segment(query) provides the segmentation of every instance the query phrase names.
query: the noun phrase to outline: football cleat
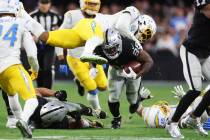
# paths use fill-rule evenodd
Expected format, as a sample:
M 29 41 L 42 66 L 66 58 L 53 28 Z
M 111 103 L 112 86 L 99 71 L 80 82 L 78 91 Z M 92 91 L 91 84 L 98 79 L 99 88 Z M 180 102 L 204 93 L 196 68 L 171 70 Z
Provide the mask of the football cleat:
M 111 129 L 112 128 L 113 129 L 117 129 L 121 128 L 121 115 L 120 117 L 116 117 L 112 120 L 111 124 L 112 123 Z
M 107 59 L 104 58 L 97 55 L 93 55 L 95 54 L 91 55 L 86 55 L 88 56 L 85 55 L 80 57 L 80 60 L 83 62 L 87 62 L 94 63 L 102 65 L 102 64 L 106 64 L 108 62 Z
M 14 116 L 8 116 L 7 119 L 6 127 L 12 129 L 16 128 L 16 124 L 17 120 Z
M 177 123 L 172 123 L 170 124 L 166 124 L 166 127 L 165 128 L 168 133 L 169 133 L 172 138 L 184 139 L 184 137 L 181 133 Z
M 197 133 L 203 136 L 208 136 L 208 132 L 205 130 L 204 129 L 200 121 L 200 118 L 197 118 L 195 119 L 191 117 L 188 117 L 187 121 L 186 119 L 186 124 L 187 126 L 196 130 L 196 132 L 199 132 Z
M 85 88 L 80 84 L 79 80 L 75 78 L 74 80 L 77 86 L 79 95 L 82 96 L 86 95 L 85 94 Z
M 102 111 L 101 109 L 96 109 L 98 110 L 93 110 L 92 114 L 93 112 L 93 116 L 95 116 L 99 119 L 106 119 L 107 117 L 107 116 L 106 112 Z
M 23 137 L 26 138 L 32 138 L 32 132 L 27 123 L 21 120 L 18 120 L 16 124 L 16 126 L 20 131 Z

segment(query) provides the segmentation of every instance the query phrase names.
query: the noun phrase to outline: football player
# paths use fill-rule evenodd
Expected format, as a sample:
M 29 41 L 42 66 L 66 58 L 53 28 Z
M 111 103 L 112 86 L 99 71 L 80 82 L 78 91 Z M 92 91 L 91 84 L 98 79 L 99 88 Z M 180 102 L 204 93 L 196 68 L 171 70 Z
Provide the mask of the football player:
M 130 114 L 135 113 L 139 105 L 138 102 L 138 93 L 140 88 L 141 82 L 141 78 L 145 73 L 149 71 L 153 64 L 153 61 L 149 54 L 142 49 L 142 46 L 138 46 L 140 45 L 134 41 L 123 36 L 116 30 L 114 29 L 108 29 L 105 34 L 106 38 L 106 42 L 101 46 L 96 48 L 95 53 L 107 59 L 110 65 L 108 73 L 108 89 L 110 93 L 108 103 L 110 111 L 114 117 L 112 121 L 112 129 L 116 129 L 120 128 L 121 124 L 121 115 L 119 110 L 120 104 L 119 100 L 124 86 L 126 86 L 126 91 L 127 99 L 130 105 L 129 110 Z M 129 67 L 130 72 L 126 73 L 122 67 L 132 61 L 138 61 L 143 64 L 139 73 L 135 73 L 132 69 L 133 68 Z M 152 20 L 152 26 L 156 26 L 154 21 L 153 21 L 151 17 L 149 19 L 146 15 L 147 19 Z M 149 23 L 145 21 L 145 25 Z M 153 32 L 156 33 L 155 29 Z
M 3 90 L 8 94 L 9 102 L 11 109 L 15 116 L 18 120 L 16 124 L 19 129 L 24 137 L 31 138 L 33 134 L 28 126 L 28 121 L 30 117 L 34 112 L 38 104 L 38 102 L 35 94 L 35 90 L 33 86 L 32 80 L 36 78 L 38 74 L 39 65 L 37 59 L 37 51 L 36 46 L 31 35 L 24 26 L 24 21 L 21 19 L 15 17 L 17 12 L 17 8 L 16 6 L 18 1 L 10 1 L 2 0 L 0 3 L 1 7 L 0 8 L 0 31 L 1 35 L 0 42 L 2 47 L 0 49 L 0 85 Z M 25 48 L 30 66 L 31 66 L 31 78 L 28 73 L 23 67 L 20 60 L 20 51 L 22 45 Z M 18 93 L 24 101 L 25 99 L 25 103 L 23 111 L 19 102 L 18 97 Z
M 87 63 L 81 61 L 80 58 L 84 49 L 82 46 L 79 48 L 73 49 L 69 49 L 68 52 L 67 59 L 68 65 L 76 78 L 81 85 L 88 91 L 87 98 L 87 99 L 93 108 L 94 109 L 99 113 L 95 114 L 100 118 L 104 118 L 106 117 L 106 113 L 102 111 L 101 112 L 101 107 L 99 102 L 98 95 L 99 90 L 103 91 L 107 89 L 107 79 L 105 73 L 103 69 L 103 66 L 99 65 L 94 66 L 90 63 L 85 62 Z M 99 11 L 100 7 L 100 0 L 81 0 L 80 3 L 81 10 L 77 10 L 71 11 L 65 14 L 65 18 L 63 23 L 60 28 L 61 29 L 70 29 L 74 27 L 80 20 L 86 17 L 91 17 L 95 15 Z M 60 55 L 63 55 L 63 49 L 56 49 L 58 53 L 58 50 L 61 50 L 59 54 L 57 53 L 58 56 L 61 57 Z M 85 93 L 80 93 L 83 94 Z
M 168 120 L 172 117 L 176 109 L 177 105 L 169 105 L 167 101 L 160 101 L 155 104 L 151 106 L 147 107 L 140 106 L 137 111 L 137 114 L 144 119 L 144 121 L 148 127 L 153 128 L 165 128 Z M 200 96 L 196 98 L 196 99 L 193 103 L 182 116 L 179 122 L 180 129 L 181 128 L 185 128 L 189 127 L 186 123 L 187 118 L 189 117 L 191 112 L 195 109 L 202 99 L 202 96 Z M 183 86 L 176 86 L 172 92 L 173 93 L 174 93 L 176 98 L 180 99 L 186 94 L 182 87 Z M 206 122 L 208 119 L 210 115 L 210 108 L 209 108 L 202 114 L 201 119 L 202 124 Z M 148 89 L 144 88 L 142 88 L 140 92 L 140 95 L 144 97 L 142 98 L 147 98 L 151 93 Z
M 202 75 L 208 80 L 210 80 L 210 73 L 209 75 L 210 67 L 210 41 L 208 37 L 210 34 L 208 31 L 210 28 L 210 21 L 209 23 L 210 15 L 210 0 L 194 0 L 195 7 L 195 11 L 193 23 L 190 30 L 188 34 L 188 38 L 184 42 L 180 49 L 180 55 L 182 60 L 183 66 L 183 71 L 185 79 L 189 86 L 189 90 L 185 96 L 181 99 L 179 104 L 171 120 L 166 128 L 170 135 L 175 138 L 184 138 L 180 131 L 177 123 L 182 115 L 196 98 L 201 94 L 202 84 Z M 203 129 L 199 118 L 210 104 L 210 89 L 203 97 L 201 102 L 193 112 L 189 118 L 188 117 L 187 123 L 197 130 L 201 135 L 205 136 L 209 135 L 207 131 Z
M 73 103 L 71 102 L 67 102 L 67 92 L 64 90 L 55 91 L 45 88 L 37 88 L 35 89 L 38 102 L 38 106 L 33 114 L 30 118 L 29 122 L 31 127 L 38 129 L 68 129 L 89 128 L 100 128 L 104 126 L 99 122 L 89 120 L 81 118 L 82 115 L 91 116 L 93 116 L 94 112 L 94 110 L 93 109 L 82 104 Z M 11 128 L 15 128 L 15 124 L 11 124 Z

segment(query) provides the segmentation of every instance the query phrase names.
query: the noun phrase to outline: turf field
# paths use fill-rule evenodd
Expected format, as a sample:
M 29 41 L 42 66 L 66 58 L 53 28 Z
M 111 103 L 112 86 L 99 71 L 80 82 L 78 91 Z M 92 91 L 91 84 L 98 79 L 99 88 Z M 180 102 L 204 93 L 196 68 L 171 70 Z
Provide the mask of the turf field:
M 102 121 L 106 127 L 103 129 L 97 129 L 99 130 L 94 129 L 72 130 L 35 130 L 32 136 L 36 139 L 60 139 L 87 140 L 94 139 L 107 140 L 111 139 L 122 140 L 128 140 L 132 139 L 137 140 L 143 139 L 148 140 L 165 139 L 169 139 L 169 135 L 165 131 L 164 129 L 156 129 L 146 128 L 146 126 L 143 122 L 143 120 L 136 115 L 133 115 L 133 119 L 129 120 L 128 113 L 128 104 L 124 95 L 122 93 L 121 104 L 121 111 L 123 118 L 122 128 L 118 130 L 114 130 L 110 129 L 111 115 L 109 114 L 110 117 L 107 119 Z M 150 105 L 157 101 L 162 100 L 166 100 L 170 102 L 168 103 L 174 104 L 178 101 L 174 98 L 170 91 L 172 87 L 176 85 L 176 83 L 161 83 L 157 82 L 153 83 L 147 83 L 147 82 L 143 85 L 151 90 L 155 98 L 144 102 L 144 105 Z M 1 97 L 0 102 L 0 139 L 21 139 L 21 136 L 18 130 L 5 129 L 6 118 L 6 114 L 5 107 Z M 56 82 L 54 86 L 55 90 L 61 89 L 65 89 L 69 92 L 68 99 L 75 102 L 79 102 L 87 104 L 85 97 L 81 97 L 77 94 L 76 89 L 74 83 L 69 82 Z M 192 140 L 203 139 L 210 139 L 210 137 L 206 138 L 201 137 L 196 134 L 194 130 L 182 130 L 183 134 L 184 134 L 186 139 Z M 107 103 L 108 96 L 108 92 L 104 92 L 100 94 L 100 99 L 102 106 L 105 111 L 109 113 Z

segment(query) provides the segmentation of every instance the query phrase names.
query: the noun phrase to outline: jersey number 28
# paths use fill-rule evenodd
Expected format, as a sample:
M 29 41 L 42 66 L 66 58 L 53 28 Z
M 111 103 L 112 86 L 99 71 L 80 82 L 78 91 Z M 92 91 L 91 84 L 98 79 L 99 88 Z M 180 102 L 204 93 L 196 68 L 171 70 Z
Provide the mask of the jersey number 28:
M 10 41 L 10 47 L 14 47 L 15 43 L 16 39 L 17 41 L 17 36 L 18 24 L 13 24 L 6 33 L 6 34 L 3 35 L 2 33 L 3 31 L 3 25 L 0 25 L 0 37 L 3 37 L 3 40 L 8 41 Z

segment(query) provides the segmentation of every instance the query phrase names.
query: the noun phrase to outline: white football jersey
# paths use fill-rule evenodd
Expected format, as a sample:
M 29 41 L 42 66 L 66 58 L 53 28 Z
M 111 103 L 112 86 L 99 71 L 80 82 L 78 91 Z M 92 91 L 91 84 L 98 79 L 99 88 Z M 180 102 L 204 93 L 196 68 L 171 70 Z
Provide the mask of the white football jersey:
M 24 28 L 25 23 L 22 19 L 8 16 L 9 17 L 4 17 L 0 18 L 0 63 L 0 73 L 2 72 L 9 67 L 15 64 L 19 64 L 21 63 L 20 58 L 20 51 L 22 44 L 26 50 L 27 56 L 32 56 L 36 58 L 36 55 L 37 53 L 35 44 L 31 35 L 26 29 L 25 26 Z
M 131 6 L 132 7 L 127 7 L 126 9 L 119 12 L 113 15 L 109 15 L 98 13 L 97 13 L 95 18 L 96 22 L 98 22 L 101 26 L 104 32 L 108 29 L 110 28 L 114 28 L 119 18 L 122 13 L 129 13 L 131 16 L 131 25 L 133 26 L 129 28 L 132 29 L 135 24 L 137 24 L 135 27 L 139 27 L 138 26 L 138 22 L 135 21 L 137 21 L 140 14 L 138 10 L 135 7 Z M 84 18 L 83 14 L 82 14 L 81 10 L 73 10 L 71 11 L 70 11 L 65 14 L 64 21 L 60 28 L 62 29 L 66 29 L 73 28 L 80 20 Z M 70 49 L 68 50 L 68 54 L 73 57 L 80 58 L 81 55 L 84 49 L 84 47 L 80 47 L 75 49 Z M 133 32 L 133 33 L 135 32 L 131 30 Z M 60 52 L 62 51 L 57 51 Z

